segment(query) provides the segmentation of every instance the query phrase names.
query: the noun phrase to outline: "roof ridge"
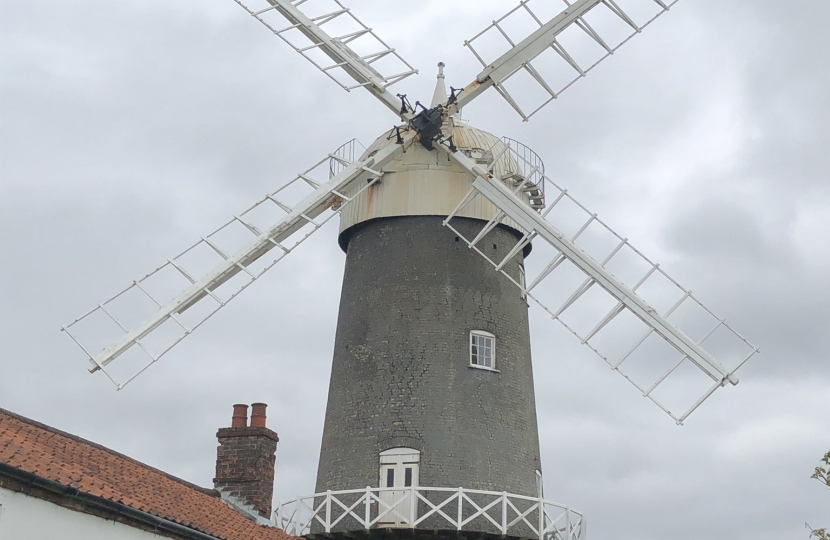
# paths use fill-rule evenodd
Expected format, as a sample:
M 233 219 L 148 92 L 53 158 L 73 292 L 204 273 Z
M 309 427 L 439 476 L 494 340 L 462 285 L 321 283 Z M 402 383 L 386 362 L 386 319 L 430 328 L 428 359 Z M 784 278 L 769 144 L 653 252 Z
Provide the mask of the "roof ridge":
M 209 496 L 220 498 L 219 492 L 211 488 L 206 488 L 180 478 L 102 445 L 42 423 L 0 407 L 0 418 L 4 415 L 43 430 L 69 439 L 74 441 L 105 452 L 118 458 L 132 463 L 185 486 L 189 488 Z

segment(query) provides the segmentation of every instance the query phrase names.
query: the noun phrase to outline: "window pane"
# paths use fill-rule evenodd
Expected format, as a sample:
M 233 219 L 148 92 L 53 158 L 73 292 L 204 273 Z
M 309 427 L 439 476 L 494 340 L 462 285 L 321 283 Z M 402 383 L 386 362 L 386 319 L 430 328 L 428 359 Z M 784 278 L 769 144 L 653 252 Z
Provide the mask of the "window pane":
M 412 468 L 408 467 L 406 468 L 405 469 L 405 473 L 404 486 L 407 487 L 411 487 L 412 485 Z
M 386 483 L 386 487 L 394 487 L 394 469 L 392 468 L 387 469 Z

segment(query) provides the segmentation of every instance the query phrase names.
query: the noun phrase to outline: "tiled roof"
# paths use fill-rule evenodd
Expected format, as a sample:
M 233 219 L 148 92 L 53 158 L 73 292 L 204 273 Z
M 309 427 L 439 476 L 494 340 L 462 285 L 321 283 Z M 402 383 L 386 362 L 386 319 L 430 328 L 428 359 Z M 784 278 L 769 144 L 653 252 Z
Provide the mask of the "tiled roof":
M 279 529 L 259 525 L 243 516 L 223 502 L 214 490 L 196 486 L 106 448 L 4 410 L 0 408 L 0 462 L 91 495 L 103 498 L 176 523 L 223 540 L 294 540 L 292 536 Z

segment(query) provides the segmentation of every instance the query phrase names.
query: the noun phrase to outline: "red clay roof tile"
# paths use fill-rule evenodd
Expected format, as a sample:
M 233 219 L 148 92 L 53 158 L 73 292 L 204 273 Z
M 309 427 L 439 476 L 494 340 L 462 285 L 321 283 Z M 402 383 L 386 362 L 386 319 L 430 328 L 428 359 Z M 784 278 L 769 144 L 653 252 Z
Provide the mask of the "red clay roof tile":
M 4 410 L 0 408 L 0 462 L 92 495 L 104 498 L 188 527 L 223 540 L 295 540 L 292 536 L 279 529 L 256 524 L 224 503 L 214 490 L 203 488 L 179 479 L 104 447 Z

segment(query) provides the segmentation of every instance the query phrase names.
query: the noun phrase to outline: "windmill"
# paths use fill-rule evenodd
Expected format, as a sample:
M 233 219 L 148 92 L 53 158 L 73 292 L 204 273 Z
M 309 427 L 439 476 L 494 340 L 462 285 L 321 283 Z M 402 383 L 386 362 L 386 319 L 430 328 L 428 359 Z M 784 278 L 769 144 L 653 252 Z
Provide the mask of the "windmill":
M 390 528 L 557 539 L 585 538 L 585 520 L 579 511 L 543 498 L 527 307 L 535 303 L 680 424 L 720 387 L 739 383 L 735 373 L 757 349 L 549 176 L 540 157 L 523 144 L 478 130 L 460 117 L 461 109 L 492 87 L 526 121 L 677 3 L 660 0 L 577 0 L 550 14 L 551 4 L 525 0 L 465 43 L 483 68 L 464 88 L 446 88 L 442 64 L 429 107 L 389 88 L 418 72 L 338 0 L 235 0 L 241 7 L 346 90 L 367 89 L 400 120 L 360 153 L 356 141 L 346 143 L 167 262 L 63 328 L 89 357 L 92 372 L 102 371 L 121 389 L 334 217 L 340 215 L 339 244 L 347 254 L 316 493 L 278 506 L 276 523 L 294 534 L 344 535 Z

